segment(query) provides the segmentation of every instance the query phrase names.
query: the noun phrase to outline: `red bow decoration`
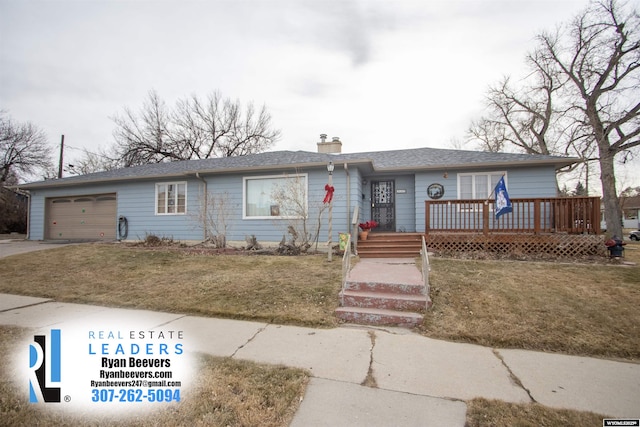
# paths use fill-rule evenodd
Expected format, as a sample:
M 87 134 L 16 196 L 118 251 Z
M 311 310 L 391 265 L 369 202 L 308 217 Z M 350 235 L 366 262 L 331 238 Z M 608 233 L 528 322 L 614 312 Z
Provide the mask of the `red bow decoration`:
M 325 186 L 326 195 L 323 201 L 324 204 L 329 203 L 332 201 L 334 191 L 334 187 L 327 184 Z

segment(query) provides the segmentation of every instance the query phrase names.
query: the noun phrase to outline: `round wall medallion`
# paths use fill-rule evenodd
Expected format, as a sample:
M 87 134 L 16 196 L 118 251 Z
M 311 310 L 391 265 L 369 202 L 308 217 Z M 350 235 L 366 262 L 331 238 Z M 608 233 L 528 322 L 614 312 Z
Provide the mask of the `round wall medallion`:
M 435 183 L 430 185 L 427 189 L 427 193 L 430 199 L 440 199 L 444 194 L 444 186 L 438 183 Z

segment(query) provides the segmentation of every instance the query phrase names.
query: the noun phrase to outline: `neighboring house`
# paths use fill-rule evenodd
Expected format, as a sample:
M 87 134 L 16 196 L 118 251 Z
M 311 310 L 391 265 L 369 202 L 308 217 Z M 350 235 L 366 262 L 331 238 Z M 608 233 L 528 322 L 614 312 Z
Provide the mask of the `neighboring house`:
M 630 197 L 621 197 L 620 202 L 622 209 L 622 215 L 623 213 L 622 222 L 623 228 L 632 229 L 640 229 L 640 196 L 632 196 Z M 601 207 L 602 217 L 602 227 L 606 228 L 604 220 L 604 206 Z
M 308 207 L 309 223 L 316 224 L 328 180 L 327 163 L 335 164 L 332 180 L 335 190 L 332 209 L 333 241 L 338 242 L 338 233 L 350 231 L 354 209 L 358 209 L 360 221 L 372 219 L 381 224 L 375 231 L 404 232 L 425 232 L 425 200 L 485 199 L 490 195 L 497 180 L 504 175 L 511 198 L 546 198 L 557 197 L 556 170 L 574 162 L 571 158 L 552 156 L 495 153 L 425 148 L 359 153 L 341 153 L 341 142 L 336 138 L 328 142 L 318 142 L 318 152 L 292 151 L 277 151 L 244 156 L 152 164 L 54 180 L 29 183 L 19 187 L 30 192 L 29 239 L 96 239 L 113 240 L 123 237 L 118 218 L 127 218 L 128 239 L 144 239 L 147 234 L 170 237 L 176 240 L 200 241 L 206 238 L 200 217 L 204 194 L 215 195 L 227 194 L 228 215 L 227 241 L 244 241 L 246 235 L 255 235 L 260 242 L 278 242 L 286 232 L 291 209 L 274 199 L 274 190 L 293 179 L 302 186 L 304 202 Z M 328 214 L 326 210 L 321 215 L 320 241 L 327 240 Z

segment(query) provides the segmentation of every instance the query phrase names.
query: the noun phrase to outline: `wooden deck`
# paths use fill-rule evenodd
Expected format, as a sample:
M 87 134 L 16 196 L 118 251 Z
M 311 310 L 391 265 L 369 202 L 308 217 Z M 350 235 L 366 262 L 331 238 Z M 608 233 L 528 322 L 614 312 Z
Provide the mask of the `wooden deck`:
M 600 228 L 600 197 L 573 197 L 562 198 L 511 199 L 514 211 L 496 219 L 493 210 L 493 200 L 471 200 L 425 201 L 425 239 L 430 250 L 446 253 L 473 252 L 478 251 L 511 254 L 545 254 L 561 257 L 570 257 L 590 255 L 600 255 L 606 252 Z
M 485 235 L 500 233 L 524 233 L 533 234 L 556 233 L 581 234 L 600 234 L 600 197 L 572 197 L 570 198 L 547 198 L 511 199 L 514 211 L 496 219 L 493 212 L 494 206 L 494 200 L 461 200 L 425 201 L 425 231 L 427 235 L 433 232 L 466 232 L 481 233 Z
M 544 254 L 557 257 L 575 257 L 607 254 L 600 228 L 600 197 L 573 197 L 566 198 L 511 199 L 514 211 L 495 220 L 492 200 L 461 200 L 425 201 L 425 233 L 370 233 L 367 241 L 359 240 L 357 244 L 358 254 L 364 258 L 416 257 L 420 255 L 420 242 L 423 234 L 430 251 L 453 254 L 463 252 L 487 252 L 507 254 Z

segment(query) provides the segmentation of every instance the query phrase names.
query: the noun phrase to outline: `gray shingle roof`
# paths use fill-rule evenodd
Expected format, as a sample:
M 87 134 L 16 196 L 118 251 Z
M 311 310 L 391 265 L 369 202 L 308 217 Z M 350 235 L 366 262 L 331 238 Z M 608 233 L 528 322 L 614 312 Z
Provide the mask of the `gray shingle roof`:
M 331 160 L 336 164 L 349 163 L 367 163 L 376 171 L 446 169 L 454 167 L 460 169 L 485 166 L 499 166 L 552 165 L 557 168 L 573 163 L 578 159 L 568 157 L 485 152 L 427 148 L 423 148 L 357 153 L 329 154 L 301 151 L 274 151 L 244 156 L 181 161 L 145 165 L 59 179 L 42 181 L 21 185 L 20 188 L 33 189 L 45 187 L 150 178 L 182 176 L 198 172 L 204 174 L 243 171 L 278 169 L 297 167 L 315 167 L 323 166 Z
M 536 164 L 548 164 L 560 167 L 573 163 L 578 159 L 556 156 L 551 156 L 505 153 L 496 153 L 447 149 L 426 148 L 421 148 L 348 154 L 340 155 L 345 160 L 370 159 L 375 170 L 414 169 L 414 170 L 439 168 L 438 169 L 455 167 L 460 168 L 469 168 L 482 166 L 503 165 L 508 165 L 512 166 Z

